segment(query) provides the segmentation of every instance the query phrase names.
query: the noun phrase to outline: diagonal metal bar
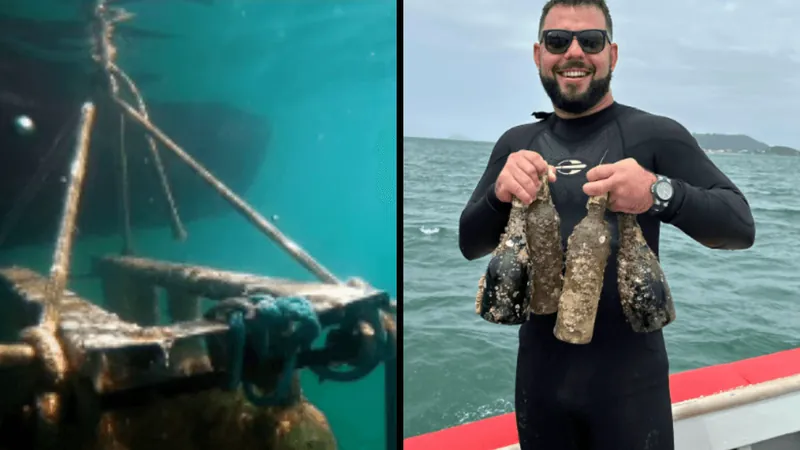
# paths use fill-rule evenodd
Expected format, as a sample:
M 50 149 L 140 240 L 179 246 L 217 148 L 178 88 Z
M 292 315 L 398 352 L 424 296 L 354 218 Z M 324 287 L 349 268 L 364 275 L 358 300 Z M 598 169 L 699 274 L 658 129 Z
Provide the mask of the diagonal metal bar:
M 93 103 L 87 102 L 82 105 L 74 159 L 71 166 L 69 183 L 64 204 L 64 209 L 53 259 L 48 286 L 45 296 L 47 301 L 46 305 L 44 326 L 54 330 L 58 323 L 59 311 L 59 304 L 68 279 L 74 234 L 88 158 L 91 133 L 95 117 L 95 107 Z
M 297 261 L 321 280 L 329 283 L 342 284 L 339 280 L 296 243 L 286 236 L 276 227 L 260 214 L 246 202 L 232 191 L 185 151 L 146 118 L 140 114 L 129 104 L 118 97 L 114 97 L 115 101 L 127 115 L 143 127 L 153 136 L 185 163 L 199 176 L 218 192 L 220 196 L 226 200 L 241 214 L 256 227 L 280 246 Z

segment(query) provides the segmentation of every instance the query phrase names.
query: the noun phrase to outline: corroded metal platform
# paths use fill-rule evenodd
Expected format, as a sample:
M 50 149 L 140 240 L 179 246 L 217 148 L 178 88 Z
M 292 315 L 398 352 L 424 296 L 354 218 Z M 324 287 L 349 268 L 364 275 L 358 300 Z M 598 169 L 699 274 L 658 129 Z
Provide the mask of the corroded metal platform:
M 134 402 L 144 388 L 156 391 L 161 395 L 203 390 L 221 384 L 230 361 L 227 323 L 200 319 L 199 299 L 220 300 L 249 295 L 301 296 L 309 300 L 324 327 L 336 326 L 357 319 L 365 312 L 389 308 L 388 294 L 366 287 L 297 282 L 196 266 L 170 263 L 130 257 L 108 257 L 96 259 L 94 269 L 103 282 L 106 294 L 126 295 L 108 285 L 117 284 L 123 288 L 138 287 L 139 291 L 153 293 L 155 288 L 163 288 L 169 295 L 164 301 L 190 303 L 188 310 L 194 311 L 195 317 L 182 317 L 183 321 L 174 322 L 174 318 L 154 317 L 157 324 L 143 325 L 126 319 L 125 315 L 142 317 L 141 311 L 177 310 L 160 307 L 158 295 L 143 295 L 104 299 L 107 310 L 66 290 L 59 305 L 58 336 L 66 357 L 71 375 L 89 381 L 95 393 L 100 397 L 123 398 L 127 392 L 129 401 Z M 44 321 L 46 278 L 26 268 L 13 267 L 0 270 L 0 329 L 20 330 L 41 325 Z M 351 341 L 307 351 L 299 357 L 299 367 L 344 364 L 355 359 L 362 350 Z M 0 365 L 17 366 L 3 370 L 15 377 L 30 375 L 33 353 L 18 343 L 16 352 L 9 346 L 5 355 L 0 355 Z M 0 394 L 0 411 L 18 407 L 26 396 L 19 390 L 17 395 Z M 15 335 L 0 336 L 5 341 L 16 341 Z M 30 385 L 23 388 L 29 396 L 36 386 Z M 124 300 L 135 300 L 138 304 L 126 304 Z M 120 315 L 115 306 L 123 310 Z
M 94 271 L 103 285 L 103 307 L 65 289 L 57 306 L 58 321 L 54 333 L 65 363 L 65 381 L 54 386 L 48 375 L 48 360 L 59 357 L 18 338 L 29 329 L 47 329 L 48 278 L 24 267 L 0 268 L 0 431 L 27 416 L 32 406 L 56 395 L 56 409 L 45 413 L 34 428 L 38 447 L 44 442 L 57 443 L 74 426 L 98 430 L 82 438 L 109 449 L 121 441 L 135 443 L 139 432 L 130 434 L 134 428 L 149 434 L 154 427 L 172 434 L 176 426 L 197 427 L 202 421 L 186 418 L 190 411 L 225 408 L 225 417 L 266 417 L 288 415 L 290 422 L 307 431 L 291 435 L 299 450 L 312 441 L 327 443 L 318 448 L 334 449 L 333 438 L 324 416 L 302 397 L 296 371 L 305 366 L 336 380 L 334 366 L 357 367 L 339 380 L 351 381 L 370 373 L 379 363 L 393 361 L 396 342 L 394 324 L 383 312 L 391 307 L 388 295 L 359 282 L 343 285 L 298 282 L 182 264 L 169 263 L 141 258 L 111 256 L 94 260 Z M 279 408 L 253 409 L 238 393 L 225 388 L 232 360 L 228 322 L 201 317 L 200 299 L 210 300 L 212 304 L 262 293 L 274 297 L 302 297 L 308 300 L 324 330 L 330 331 L 323 343 L 298 355 L 290 401 Z M 275 389 L 284 360 L 259 361 L 245 354 L 243 378 L 265 392 Z M 256 446 L 260 434 L 243 428 L 238 432 Z M 382 349 L 373 342 L 381 331 L 389 341 Z M 64 422 L 64 417 L 80 417 L 77 423 Z M 146 319 L 151 324 L 143 325 L 130 318 Z M 163 299 L 156 295 L 159 288 L 167 294 Z M 168 422 L 158 422 L 159 410 Z M 175 437 L 176 446 L 188 441 Z M 169 311 L 168 317 L 162 317 L 159 311 Z M 373 320 L 381 316 L 382 326 Z

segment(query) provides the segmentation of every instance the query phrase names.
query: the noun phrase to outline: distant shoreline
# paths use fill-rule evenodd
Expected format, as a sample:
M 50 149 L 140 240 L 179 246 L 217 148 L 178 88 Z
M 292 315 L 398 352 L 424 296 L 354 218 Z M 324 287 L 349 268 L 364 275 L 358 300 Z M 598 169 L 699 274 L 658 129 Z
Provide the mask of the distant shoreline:
M 800 156 L 800 151 L 791 147 L 783 146 L 772 146 L 745 135 L 717 134 L 697 134 L 693 133 L 693 135 L 704 152 L 708 154 L 734 154 L 757 155 Z M 449 138 L 433 137 L 409 136 L 403 136 L 403 139 L 410 139 L 431 140 L 476 143 L 492 145 L 495 142 L 476 140 L 472 140 L 463 136 L 454 136 Z

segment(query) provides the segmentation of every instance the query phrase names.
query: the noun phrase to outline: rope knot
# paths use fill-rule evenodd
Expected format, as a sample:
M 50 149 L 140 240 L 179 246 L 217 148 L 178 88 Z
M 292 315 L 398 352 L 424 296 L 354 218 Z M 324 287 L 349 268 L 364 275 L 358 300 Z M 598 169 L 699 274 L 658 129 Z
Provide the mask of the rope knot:
M 309 347 L 321 332 L 321 326 L 312 305 L 305 299 L 297 297 L 287 297 L 276 299 L 269 296 L 261 295 L 250 298 L 255 303 L 254 314 L 249 329 L 254 338 L 255 349 L 260 359 L 271 356 L 270 351 L 282 356 L 286 356 Z
M 268 295 L 258 295 L 246 299 L 233 299 L 219 306 L 231 310 L 228 320 L 232 338 L 231 358 L 232 366 L 230 371 L 229 388 L 234 390 L 241 384 L 248 400 L 258 406 L 269 406 L 284 403 L 291 393 L 291 378 L 296 366 L 297 357 L 301 351 L 307 349 L 320 334 L 322 328 L 316 313 L 308 300 L 297 297 L 274 298 Z M 277 356 L 284 358 L 284 368 L 273 394 L 261 396 L 257 395 L 252 384 L 241 380 L 244 351 L 248 335 L 258 360 L 263 360 Z

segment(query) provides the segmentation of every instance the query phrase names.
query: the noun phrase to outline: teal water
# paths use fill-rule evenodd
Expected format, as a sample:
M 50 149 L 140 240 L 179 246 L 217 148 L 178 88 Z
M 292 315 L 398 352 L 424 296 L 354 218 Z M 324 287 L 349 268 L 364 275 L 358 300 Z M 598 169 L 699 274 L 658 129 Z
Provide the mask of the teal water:
M 163 80 L 142 87 L 144 98 L 183 101 L 216 100 L 267 117 L 274 132 L 256 182 L 241 196 L 267 217 L 277 217 L 276 225 L 340 278 L 357 276 L 396 297 L 396 65 L 396 1 L 388 0 L 366 2 L 288 1 L 219 1 L 209 5 L 167 0 L 124 3 L 135 16 L 136 27 L 174 33 L 180 37 L 164 40 L 137 40 L 135 36 L 120 45 L 119 65 L 128 71 L 147 70 L 164 76 Z M 313 280 L 307 272 L 232 210 L 229 214 L 187 224 L 189 239 L 184 243 L 173 242 L 168 229 L 135 230 L 134 238 L 140 255 L 179 262 L 189 262 L 279 277 Z M 305 395 L 327 415 L 341 450 L 385 448 L 383 371 L 382 367 L 355 383 L 318 382 L 310 373 L 301 374 Z M 120 251 L 120 237 L 79 236 L 74 249 L 73 272 L 86 273 L 90 256 Z M 53 247 L 29 247 L 0 252 L 0 264 L 22 264 L 47 273 Z M 20 14 L 44 17 L 71 14 L 71 2 L 17 3 Z M 70 288 L 89 298 L 99 298 L 99 283 L 92 279 L 71 282 Z
M 467 262 L 458 249 L 458 220 L 462 209 L 484 169 L 493 143 L 403 138 L 403 270 L 403 328 L 404 438 L 512 411 L 514 375 L 518 327 L 491 325 L 474 314 L 474 300 L 479 277 L 485 269 L 489 258 Z M 794 174 L 800 172 L 800 158 L 714 154 L 710 158 L 740 187 L 749 201 L 757 224 L 756 244 L 749 250 L 730 252 L 706 249 L 671 226 L 662 226 L 661 257 L 676 303 L 678 320 L 665 330 L 672 373 L 761 355 L 800 346 L 800 284 L 797 251 L 800 246 L 800 203 Z

